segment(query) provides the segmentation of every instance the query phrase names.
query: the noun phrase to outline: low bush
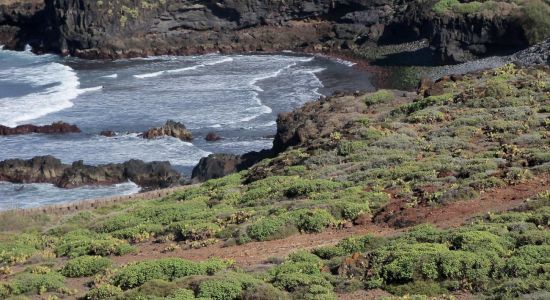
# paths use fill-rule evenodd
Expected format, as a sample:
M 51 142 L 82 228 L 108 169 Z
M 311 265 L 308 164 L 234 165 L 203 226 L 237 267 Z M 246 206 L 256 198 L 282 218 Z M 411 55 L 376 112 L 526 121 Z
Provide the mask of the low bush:
M 134 251 L 133 247 L 129 245 L 126 241 L 114 238 L 107 234 L 99 234 L 84 230 L 79 231 L 73 231 L 63 236 L 55 246 L 55 253 L 59 256 L 67 256 L 72 258 L 85 255 L 98 255 L 102 256 L 115 255 L 122 255 Z
M 210 299 L 217 300 L 229 300 L 238 299 L 243 291 L 242 283 L 237 280 L 227 279 L 209 279 L 211 280 L 206 280 L 200 283 L 198 296 Z
M 122 291 L 119 287 L 108 284 L 103 284 L 93 288 L 86 294 L 85 299 L 90 300 L 101 300 L 108 299 L 122 295 Z
M 373 93 L 367 94 L 364 98 L 364 102 L 369 106 L 375 105 L 381 103 L 385 103 L 390 101 L 393 100 L 394 96 L 392 92 L 387 90 L 382 89 Z
M 127 289 L 139 286 L 148 281 L 153 279 L 172 280 L 192 275 L 204 275 L 211 274 L 229 267 L 229 262 L 219 260 L 215 259 L 203 262 L 196 262 L 175 258 L 168 258 L 158 260 L 142 261 L 122 267 L 112 276 L 111 283 L 124 289 Z
M 255 240 L 262 241 L 276 239 L 285 237 L 293 234 L 298 232 L 298 229 L 294 223 L 290 221 L 287 217 L 279 216 L 269 216 L 271 217 L 262 218 L 250 225 L 247 229 L 247 233 L 249 237 Z
M 70 260 L 66 263 L 61 272 L 64 276 L 71 277 L 82 277 L 91 276 L 99 273 L 104 271 L 112 265 L 112 261 L 110 259 L 98 256 L 82 256 Z
M 23 273 L 17 274 L 9 283 L 9 287 L 12 294 L 16 295 L 29 293 L 36 294 L 42 294 L 46 292 L 56 292 L 63 288 L 65 284 L 65 277 L 60 274 L 56 272 L 50 272 L 46 274 L 41 274 Z
M 298 213 L 296 223 L 299 229 L 304 232 L 321 232 L 327 227 L 335 223 L 335 219 L 328 211 L 321 209 L 316 209 L 318 210 L 306 211 Z

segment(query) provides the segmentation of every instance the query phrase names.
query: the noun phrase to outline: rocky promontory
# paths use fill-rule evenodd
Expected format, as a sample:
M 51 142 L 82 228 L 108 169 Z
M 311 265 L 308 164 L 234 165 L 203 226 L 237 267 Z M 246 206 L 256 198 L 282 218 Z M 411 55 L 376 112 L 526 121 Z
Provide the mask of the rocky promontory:
M 50 183 L 62 188 L 73 188 L 86 185 L 111 185 L 126 182 L 130 180 L 146 190 L 169 187 L 180 183 L 181 176 L 177 171 L 173 170 L 169 162 L 144 162 L 140 160 L 132 160 L 122 163 L 116 163 L 94 166 L 84 164 L 83 161 L 76 161 L 70 165 L 64 164 L 58 159 L 52 156 L 38 156 L 28 160 L 18 159 L 11 159 L 0 161 L 0 181 L 5 181 L 15 183 Z
M 62 122 L 55 122 L 50 125 L 46 125 L 40 126 L 30 124 L 20 125 L 12 128 L 6 126 L 0 125 L 0 136 L 15 135 L 29 134 L 33 133 L 48 134 L 56 134 L 77 133 L 81 132 L 79 128 L 75 125 L 70 124 Z

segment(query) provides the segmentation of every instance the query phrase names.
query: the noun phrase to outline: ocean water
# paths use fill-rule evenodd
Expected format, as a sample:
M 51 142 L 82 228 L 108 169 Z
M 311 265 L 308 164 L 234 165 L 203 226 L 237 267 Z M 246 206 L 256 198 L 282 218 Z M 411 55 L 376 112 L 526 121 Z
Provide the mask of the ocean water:
M 58 121 L 76 124 L 83 133 L 63 135 L 27 135 L 0 137 L 0 160 L 11 158 L 29 158 L 39 155 L 52 155 L 67 163 L 82 159 L 87 164 L 99 164 L 125 161 L 133 158 L 148 161 L 169 161 L 186 177 L 200 158 L 214 152 L 221 152 L 238 154 L 272 147 L 272 136 L 276 131 L 276 117 L 278 113 L 291 110 L 323 95 L 329 95 L 335 90 L 358 90 L 373 89 L 369 75 L 346 62 L 308 55 L 287 53 L 264 55 L 209 55 L 176 57 L 168 56 L 125 60 L 91 61 L 47 55 L 37 56 L 28 51 L 18 52 L 0 50 L 0 125 L 15 126 L 28 123 L 42 125 Z M 131 182 L 108 187 L 85 187 L 69 190 L 59 189 L 47 184 L 21 184 L 0 183 L 0 209 L 32 206 L 138 192 L 139 188 Z M 184 123 L 196 138 L 190 143 L 169 137 L 151 140 L 142 139 L 137 135 L 149 128 L 162 125 L 170 119 Z M 218 142 L 206 142 L 204 138 L 211 130 L 224 138 Z M 105 137 L 98 135 L 103 129 L 117 132 L 117 137 Z

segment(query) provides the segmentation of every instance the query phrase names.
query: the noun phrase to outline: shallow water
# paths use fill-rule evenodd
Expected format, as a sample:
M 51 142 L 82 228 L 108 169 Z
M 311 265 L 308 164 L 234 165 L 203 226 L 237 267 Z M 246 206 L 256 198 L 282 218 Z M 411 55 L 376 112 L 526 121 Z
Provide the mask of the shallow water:
M 12 126 L 28 123 L 40 125 L 61 121 L 76 124 L 83 133 L 63 135 L 32 135 L 0 137 L 0 160 L 11 158 L 29 158 L 39 155 L 52 155 L 67 163 L 82 159 L 86 164 L 99 164 L 125 161 L 133 158 L 147 161 L 168 160 L 186 176 L 200 158 L 214 152 L 242 153 L 271 147 L 272 139 L 268 137 L 276 132 L 275 120 L 278 113 L 292 110 L 306 102 L 331 93 L 335 90 L 355 90 L 372 89 L 368 75 L 345 62 L 305 55 L 288 54 L 258 55 L 212 55 L 104 61 L 88 61 L 71 58 L 61 58 L 52 55 L 36 56 L 28 52 L 0 51 L 0 124 Z M 14 206 L 23 207 L 102 196 L 132 193 L 136 191 L 135 185 L 127 184 L 110 187 L 88 187 L 71 190 L 58 189 L 50 185 L 21 185 L 2 183 L 0 187 L 0 209 Z M 196 137 L 191 144 L 172 138 L 146 140 L 139 137 L 138 133 L 163 124 L 169 119 L 183 122 Z M 204 141 L 204 135 L 213 130 L 223 137 L 223 141 L 212 143 Z M 101 130 L 113 130 L 119 134 L 111 139 L 98 135 Z

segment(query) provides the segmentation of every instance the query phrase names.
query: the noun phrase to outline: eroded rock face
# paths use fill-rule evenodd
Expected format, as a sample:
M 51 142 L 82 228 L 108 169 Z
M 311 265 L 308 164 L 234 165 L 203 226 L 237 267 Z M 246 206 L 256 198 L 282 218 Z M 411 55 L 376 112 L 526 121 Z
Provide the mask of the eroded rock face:
M 63 164 L 60 160 L 52 156 L 39 156 L 28 160 L 16 159 L 11 159 L 0 162 L 0 181 L 5 181 L 15 183 L 50 183 L 62 188 L 73 188 L 86 185 L 109 185 L 126 182 L 130 180 L 145 189 L 152 189 L 169 187 L 178 184 L 181 178 L 180 174 L 171 168 L 170 162 L 153 162 L 147 163 L 140 160 L 132 160 L 119 164 L 110 164 L 95 166 L 86 165 L 81 161 L 74 162 L 72 165 Z
M 352 49 L 379 43 L 387 44 L 411 41 L 426 38 L 435 52 L 435 58 L 441 62 L 457 62 L 468 60 L 477 55 L 486 55 L 502 49 L 524 48 L 528 46 L 514 9 L 502 9 L 489 14 L 435 14 L 431 8 L 437 0 L 420 1 L 386 0 L 367 1 L 361 0 L 297 0 L 279 1 L 257 0 L 207 1 L 174 0 L 154 1 L 145 6 L 131 1 L 94 1 L 48 0 L 39 5 L 40 0 L 14 0 L 10 5 L 0 5 L 0 42 L 10 48 L 20 48 L 29 42 L 37 52 L 53 52 L 87 58 L 118 58 L 170 54 L 174 55 L 216 52 L 278 51 L 285 50 L 327 52 Z M 35 3 L 36 7 L 26 10 L 30 3 Z
M 170 120 L 160 127 L 152 128 L 142 134 L 142 138 L 151 139 L 165 136 L 169 136 L 177 138 L 184 141 L 191 141 L 193 138 L 191 133 L 186 128 L 184 124 Z
M 30 124 L 20 125 L 16 127 L 12 128 L 0 125 L 0 136 L 13 135 L 18 135 L 35 133 L 48 134 L 56 134 L 77 133 L 81 132 L 79 128 L 75 125 L 68 124 L 63 122 L 57 122 L 50 125 L 38 126 Z

